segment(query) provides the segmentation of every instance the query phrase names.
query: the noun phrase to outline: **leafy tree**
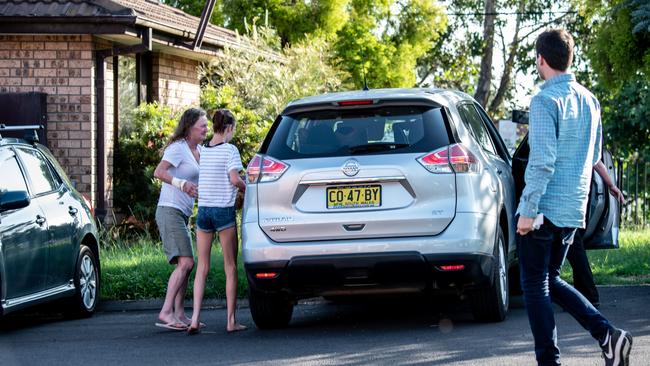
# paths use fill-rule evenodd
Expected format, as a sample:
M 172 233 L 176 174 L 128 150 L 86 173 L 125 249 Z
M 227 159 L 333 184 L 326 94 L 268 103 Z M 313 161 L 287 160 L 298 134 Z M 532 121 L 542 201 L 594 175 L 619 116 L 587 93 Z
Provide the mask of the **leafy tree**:
M 418 85 L 433 85 L 439 87 L 455 87 L 470 93 L 485 107 L 489 114 L 496 118 L 505 114 L 504 104 L 513 97 L 513 80 L 518 72 L 529 74 L 534 73 L 534 58 L 532 52 L 536 35 L 539 30 L 552 25 L 567 25 L 579 21 L 577 16 L 571 12 L 572 8 L 559 9 L 556 13 L 548 11 L 548 3 L 538 0 L 446 0 L 447 13 L 453 18 L 446 32 L 418 63 Z M 498 64 L 494 58 L 500 54 L 503 58 Z M 495 65 L 501 65 L 497 70 Z
M 271 25 L 277 32 L 283 46 L 289 43 L 294 43 L 304 39 L 306 35 L 313 34 L 330 38 L 348 21 L 348 14 L 347 10 L 350 0 L 289 1 L 281 0 L 232 0 L 224 3 L 223 11 L 227 19 L 226 26 L 243 34 L 247 32 L 246 26 L 257 20 L 264 20 L 264 26 Z
M 624 82 L 617 93 L 611 93 L 611 90 L 601 85 L 596 90 L 600 97 L 603 110 L 603 118 L 604 138 L 609 148 L 613 151 L 614 155 L 620 158 L 641 157 L 646 161 L 650 161 L 650 103 L 650 81 L 644 76 L 639 74 Z
M 350 73 L 351 78 L 347 80 L 359 88 L 363 85 L 363 73 L 366 72 L 369 88 L 387 87 L 413 87 L 416 83 L 416 61 L 433 47 L 434 43 L 442 36 L 446 27 L 447 19 L 442 7 L 430 0 L 389 1 L 352 0 L 350 20 L 338 33 L 334 46 L 338 66 Z
M 639 0 L 581 0 L 579 4 L 588 24 L 587 28 L 591 27 L 587 52 L 593 68 L 594 91 L 601 102 L 605 142 L 614 152 L 616 156 L 623 158 L 640 157 L 646 161 L 650 161 L 650 84 L 650 2 Z
M 238 120 L 238 127 L 234 142 L 240 150 L 244 164 L 248 161 L 257 150 L 273 121 L 289 101 L 305 96 L 338 90 L 344 75 L 332 67 L 327 62 L 329 51 L 328 43 L 321 37 L 312 37 L 283 49 L 280 57 L 269 57 L 270 46 L 278 43 L 277 37 L 271 29 L 254 27 L 248 40 L 260 53 L 231 48 L 226 49 L 223 56 L 202 67 L 200 73 L 206 84 L 201 95 L 201 105 L 210 112 L 218 108 L 229 108 Z
M 612 0 L 605 3 L 593 17 L 595 34 L 588 50 L 590 60 L 595 71 L 598 75 L 601 82 L 611 88 L 621 87 L 626 81 L 635 79 L 639 71 L 650 78 L 650 21 L 650 4 L 637 0 Z

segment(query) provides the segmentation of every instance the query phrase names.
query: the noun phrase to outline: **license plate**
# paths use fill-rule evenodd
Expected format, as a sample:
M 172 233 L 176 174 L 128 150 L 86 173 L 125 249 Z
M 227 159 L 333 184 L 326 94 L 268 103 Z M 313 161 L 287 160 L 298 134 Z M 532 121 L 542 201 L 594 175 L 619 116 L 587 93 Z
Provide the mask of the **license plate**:
M 381 185 L 365 185 L 361 186 L 342 186 L 328 187 L 326 190 L 326 200 L 328 209 L 353 208 L 378 207 L 381 206 Z

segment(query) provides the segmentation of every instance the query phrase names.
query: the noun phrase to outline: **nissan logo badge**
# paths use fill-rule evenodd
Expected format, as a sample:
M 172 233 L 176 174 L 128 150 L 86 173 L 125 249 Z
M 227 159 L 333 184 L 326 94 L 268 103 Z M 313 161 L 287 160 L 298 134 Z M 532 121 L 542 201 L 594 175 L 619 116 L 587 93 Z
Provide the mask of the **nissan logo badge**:
M 347 176 L 353 176 L 357 175 L 360 169 L 359 167 L 359 163 L 355 160 L 354 159 L 350 159 L 345 162 L 342 167 L 342 172 Z

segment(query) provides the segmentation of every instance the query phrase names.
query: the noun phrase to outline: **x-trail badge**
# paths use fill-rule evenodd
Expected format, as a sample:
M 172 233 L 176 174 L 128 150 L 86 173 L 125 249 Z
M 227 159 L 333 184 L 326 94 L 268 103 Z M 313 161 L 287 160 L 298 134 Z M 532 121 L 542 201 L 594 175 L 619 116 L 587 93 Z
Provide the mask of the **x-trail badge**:
M 343 164 L 342 168 L 342 172 L 347 176 L 355 176 L 359 171 L 359 162 L 354 159 L 349 159 Z

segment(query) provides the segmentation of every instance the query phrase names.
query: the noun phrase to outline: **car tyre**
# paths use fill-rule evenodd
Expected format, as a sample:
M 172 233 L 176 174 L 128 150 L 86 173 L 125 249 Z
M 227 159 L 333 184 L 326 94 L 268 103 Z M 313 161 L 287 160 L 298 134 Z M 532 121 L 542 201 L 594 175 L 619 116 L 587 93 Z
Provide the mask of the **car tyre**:
M 498 227 L 497 239 L 494 253 L 496 266 L 493 266 L 492 279 L 490 286 L 486 288 L 475 291 L 470 298 L 472 310 L 475 320 L 487 322 L 499 322 L 504 320 L 508 311 L 509 303 L 508 271 L 504 236 L 501 227 Z
M 66 316 L 78 318 L 88 317 L 93 314 L 98 303 L 100 287 L 99 266 L 95 255 L 91 249 L 82 245 L 79 254 L 77 261 L 74 280 L 75 288 L 75 293 L 72 299 L 70 299 L 70 305 L 66 311 Z
M 249 305 L 252 317 L 257 327 L 261 329 L 267 329 L 282 328 L 287 326 L 291 320 L 294 304 L 288 297 L 280 293 L 266 293 L 249 287 Z

